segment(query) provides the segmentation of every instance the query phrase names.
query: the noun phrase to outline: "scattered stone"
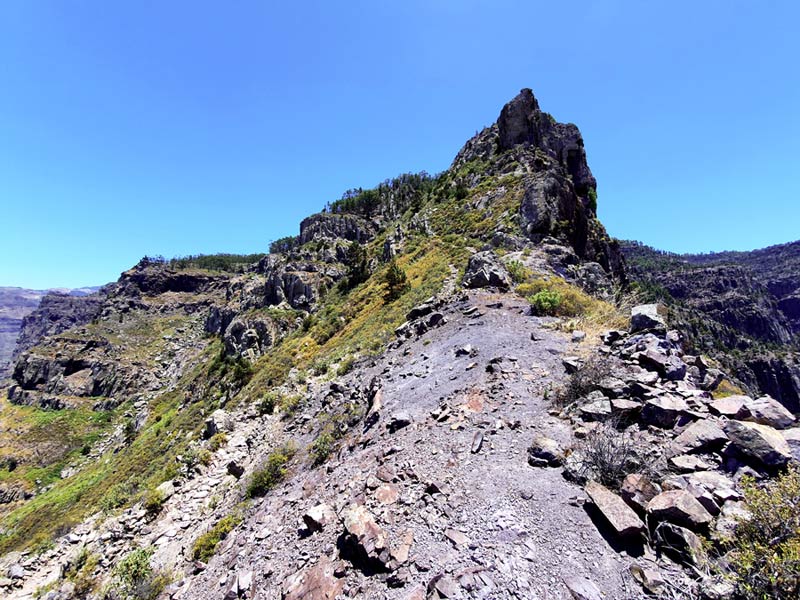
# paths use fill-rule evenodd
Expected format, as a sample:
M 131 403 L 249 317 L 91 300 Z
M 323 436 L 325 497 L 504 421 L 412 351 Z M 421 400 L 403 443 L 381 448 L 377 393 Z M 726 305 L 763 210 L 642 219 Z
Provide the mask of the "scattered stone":
M 308 510 L 302 517 L 307 529 L 312 532 L 321 531 L 328 525 L 337 521 L 338 517 L 333 509 L 330 505 L 322 503 Z
M 473 347 L 471 344 L 467 344 L 467 345 L 460 347 L 455 350 L 455 354 L 457 357 L 466 356 L 474 357 L 477 356 L 478 352 L 477 348 Z
M 469 537 L 462 532 L 454 529 L 445 529 L 445 535 L 456 547 L 469 545 L 470 541 Z
M 344 513 L 343 518 L 345 529 L 350 538 L 350 542 L 358 546 L 363 553 L 369 558 L 385 565 L 389 558 L 388 554 L 383 553 L 387 547 L 387 536 L 385 531 L 377 525 L 374 518 L 363 505 L 351 505 Z
M 660 594 L 664 589 L 665 585 L 665 581 L 659 570 L 653 566 L 643 566 L 637 563 L 633 563 L 630 568 L 631 576 L 648 592 L 655 595 Z
M 432 593 L 437 593 L 440 598 L 455 598 L 459 596 L 460 592 L 460 586 L 451 576 L 444 574 L 439 574 L 430 580 L 428 587 L 429 598 Z
M 627 474 L 620 488 L 620 493 L 623 499 L 633 508 L 641 513 L 646 512 L 647 503 L 662 491 L 645 475 L 638 473 Z
M 629 537 L 642 534 L 644 530 L 644 525 L 641 520 L 631 508 L 618 496 L 599 483 L 591 481 L 585 487 L 586 493 L 606 520 L 620 537 Z
M 756 400 L 746 399 L 744 404 L 748 415 L 744 420 L 750 421 L 769 426 L 775 429 L 785 429 L 793 425 L 796 419 L 793 414 L 777 401 L 768 396 L 764 396 Z
M 342 591 L 345 581 L 334 576 L 334 564 L 328 558 L 323 556 L 316 564 L 289 577 L 282 600 L 334 600 Z
M 482 432 L 479 431 L 474 434 L 470 450 L 473 455 L 479 452 L 481 448 L 483 443 L 484 437 Z
M 532 444 L 528 449 L 528 461 L 531 466 L 538 467 L 556 467 L 561 465 L 563 457 L 563 451 L 559 443 L 552 439 L 538 434 L 534 439 Z
M 475 288 L 494 287 L 502 289 L 507 289 L 511 287 L 511 279 L 507 271 L 496 255 L 490 251 L 483 251 L 475 254 L 470 257 L 463 281 L 464 288 Z
M 642 409 L 642 420 L 649 424 L 664 428 L 671 428 L 675 426 L 681 416 L 690 409 L 684 400 L 678 396 L 669 394 L 665 394 L 646 401 Z
M 576 372 L 582 367 L 583 361 L 579 357 L 571 356 L 567 356 L 562 359 L 562 364 L 566 370 L 567 374 L 572 374 Z
M 571 335 L 571 341 L 574 343 L 578 343 L 584 341 L 586 338 L 586 333 L 583 331 L 578 330 L 574 330 Z
M 669 463 L 672 468 L 681 473 L 685 473 L 697 471 L 705 471 L 711 469 L 713 465 L 711 465 L 696 455 L 679 455 L 670 458 Z
M 701 419 L 691 424 L 687 427 L 677 436 L 673 442 L 672 447 L 673 452 L 678 453 L 686 453 L 698 451 L 715 450 L 721 447 L 728 441 L 728 437 L 721 428 L 708 419 Z
M 394 433 L 399 430 L 408 426 L 412 423 L 412 419 L 408 412 L 402 411 L 392 414 L 386 425 L 387 428 L 390 433 Z
M 379 503 L 384 505 L 393 504 L 400 498 L 400 490 L 396 485 L 390 484 L 385 484 L 378 487 L 375 491 L 375 497 Z
M 574 600 L 604 600 L 601 592 L 595 583 L 585 577 L 573 576 L 564 579 L 564 583 L 568 589 Z
M 612 410 L 610 401 L 606 399 L 601 399 L 582 405 L 579 409 L 582 419 L 589 421 L 603 421 L 609 418 L 612 414 Z
M 156 491 L 159 495 L 162 500 L 165 501 L 172 497 L 175 494 L 176 488 L 173 480 L 166 480 L 156 487 Z
M 710 411 L 714 414 L 732 419 L 741 419 L 747 415 L 747 411 L 745 408 L 745 399 L 749 400 L 747 396 L 732 395 L 713 401 L 709 406 Z
M 682 562 L 700 567 L 707 563 L 707 557 L 700 538 L 690 530 L 683 527 L 666 522 L 662 522 L 656 528 L 655 535 L 659 548 Z

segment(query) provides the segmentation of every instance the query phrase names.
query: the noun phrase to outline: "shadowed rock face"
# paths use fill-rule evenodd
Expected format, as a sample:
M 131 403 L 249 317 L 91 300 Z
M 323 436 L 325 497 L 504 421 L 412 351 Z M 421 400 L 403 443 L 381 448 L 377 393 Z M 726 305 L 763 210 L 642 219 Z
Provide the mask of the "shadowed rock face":
M 475 160 L 491 164 L 477 179 L 508 173 L 521 174 L 524 193 L 518 215 L 523 234 L 531 240 L 538 243 L 551 236 L 567 242 L 581 259 L 596 262 L 621 281 L 625 278 L 624 264 L 616 243 L 610 239 L 596 215 L 596 182 L 588 166 L 582 137 L 576 125 L 559 123 L 550 115 L 540 110 L 538 102 L 530 89 L 523 89 L 514 99 L 504 106 L 496 123 L 482 131 L 466 143 L 453 162 L 452 169 L 457 171 Z

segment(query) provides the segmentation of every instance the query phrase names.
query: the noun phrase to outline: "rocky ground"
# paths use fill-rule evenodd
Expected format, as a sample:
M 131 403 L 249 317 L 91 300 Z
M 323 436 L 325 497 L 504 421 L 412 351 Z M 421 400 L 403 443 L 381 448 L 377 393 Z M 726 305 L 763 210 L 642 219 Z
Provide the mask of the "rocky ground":
M 426 596 L 428 585 L 443 597 L 571 598 L 568 585 L 579 585 L 582 577 L 590 579 L 609 597 L 621 597 L 628 560 L 618 555 L 601 536 L 583 507 L 581 489 L 565 480 L 559 470 L 530 467 L 526 451 L 535 435 L 548 436 L 568 447 L 572 433 L 567 423 L 549 415 L 545 392 L 563 377 L 562 356 L 581 347 L 545 319 L 530 316 L 526 304 L 515 297 L 477 292 L 441 308 L 442 324 L 421 336 L 400 343 L 356 377 L 331 384 L 347 391 L 375 378 L 380 382 L 370 417 L 352 433 L 349 446 L 322 468 L 297 473 L 286 485 L 248 507 L 246 520 L 204 570 L 174 588 L 175 597 L 217 597 L 239 579 L 250 577 L 255 598 L 306 597 L 317 582 L 351 596 L 398 598 Z M 149 523 L 140 509 L 101 525 L 100 534 L 87 524 L 25 572 L 24 587 L 14 590 L 14 597 L 26 597 L 59 572 L 56 557 L 66 558 L 84 543 L 112 558 L 126 546 L 155 544 L 155 561 L 179 571 L 193 571 L 190 553 L 192 539 L 225 513 L 240 496 L 240 485 L 226 469 L 232 459 L 249 473 L 265 450 L 248 450 L 269 438 L 270 423 L 248 413 L 232 416 L 228 446 L 204 472 L 181 484 L 166 504 L 163 517 Z M 361 556 L 360 541 L 349 551 L 341 538 L 347 531 L 339 519 L 355 511 L 379 543 L 370 556 Z M 309 510 L 332 514 L 320 531 L 308 531 Z M 378 556 L 383 548 L 390 549 L 389 569 Z M 207 508 L 212 496 L 221 501 L 216 510 Z M 328 565 L 337 576 L 322 576 Z

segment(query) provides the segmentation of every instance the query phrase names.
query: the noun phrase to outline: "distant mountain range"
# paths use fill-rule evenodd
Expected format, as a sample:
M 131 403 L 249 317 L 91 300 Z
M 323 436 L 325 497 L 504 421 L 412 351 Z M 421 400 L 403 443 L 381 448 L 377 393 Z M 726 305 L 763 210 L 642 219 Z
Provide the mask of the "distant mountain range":
M 62 288 L 56 288 L 45 290 L 34 290 L 15 287 L 0 287 L 0 378 L 7 375 L 9 364 L 24 317 L 38 307 L 42 298 L 49 293 L 77 296 L 85 296 L 97 291 L 100 287 L 87 287 L 74 289 Z

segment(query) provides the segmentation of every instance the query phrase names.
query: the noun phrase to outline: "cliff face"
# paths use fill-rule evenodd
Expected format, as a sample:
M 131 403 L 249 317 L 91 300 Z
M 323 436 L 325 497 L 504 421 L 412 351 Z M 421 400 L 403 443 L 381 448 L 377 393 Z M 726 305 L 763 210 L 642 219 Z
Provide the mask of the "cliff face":
M 94 293 L 97 288 L 85 288 L 73 290 L 57 291 L 32 290 L 12 287 L 0 287 L 0 381 L 9 375 L 14 361 L 21 351 L 25 350 L 47 334 L 56 332 L 54 328 L 48 325 L 48 322 L 59 321 L 64 317 L 64 324 L 61 330 L 66 329 L 77 323 L 81 319 L 73 320 L 68 316 L 74 311 L 66 306 L 73 302 L 80 304 L 79 298 Z M 45 314 L 27 319 L 28 316 L 38 308 L 43 298 L 47 298 L 46 304 L 52 308 L 45 307 Z M 64 302 L 64 307 L 53 307 L 58 302 Z
M 693 342 L 698 349 L 712 353 L 725 363 L 734 375 L 754 391 L 771 395 L 793 410 L 800 411 L 800 372 L 797 353 L 800 342 L 800 329 L 798 322 L 798 300 L 800 296 L 800 241 L 747 252 L 726 252 L 697 255 L 677 255 L 658 251 L 636 243 L 624 242 L 622 246 L 632 278 L 673 306 L 676 316 L 692 334 Z

